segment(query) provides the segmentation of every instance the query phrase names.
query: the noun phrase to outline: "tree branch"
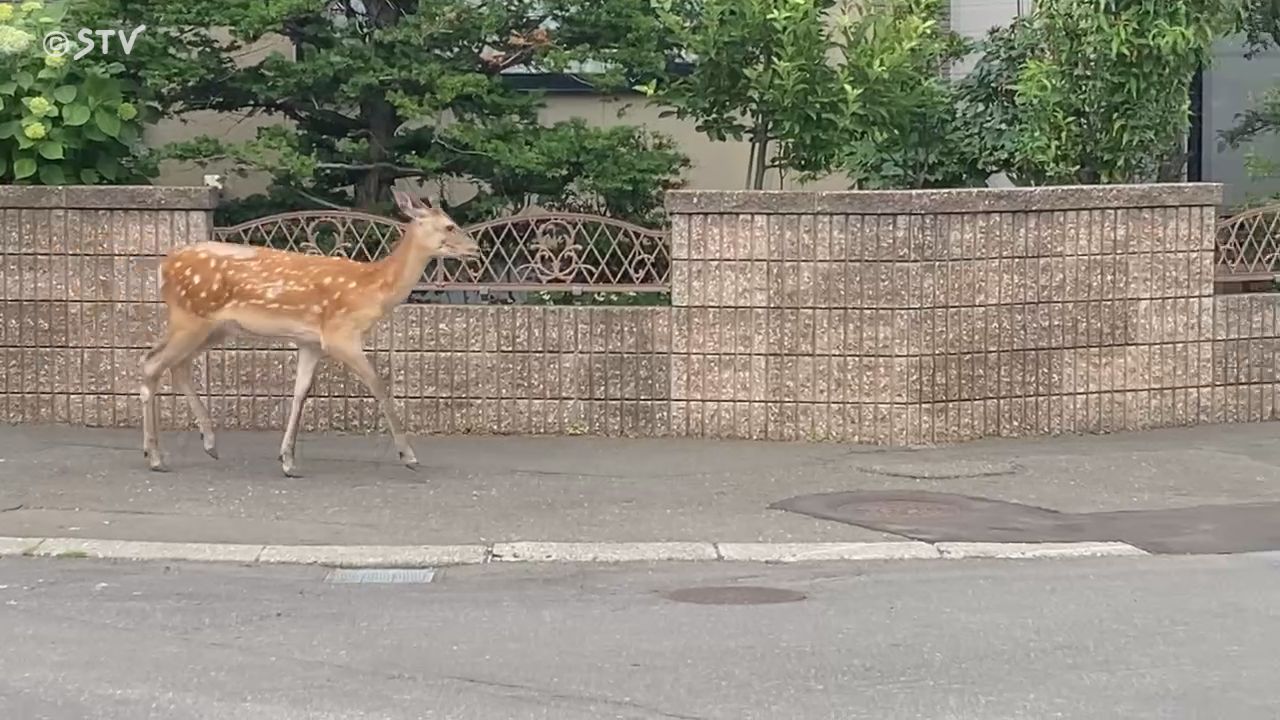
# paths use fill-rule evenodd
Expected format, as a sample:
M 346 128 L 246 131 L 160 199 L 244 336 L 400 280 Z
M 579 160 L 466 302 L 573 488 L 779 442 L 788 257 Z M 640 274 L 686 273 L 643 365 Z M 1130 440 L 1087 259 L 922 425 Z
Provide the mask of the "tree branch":
M 293 187 L 292 190 L 301 196 L 319 205 L 332 209 L 340 211 L 349 212 L 353 208 L 341 206 L 318 197 L 310 193 L 299 188 Z
M 427 176 L 426 172 L 420 169 L 397 165 L 385 162 L 361 163 L 347 163 L 323 162 L 316 165 L 316 169 L 355 171 L 369 171 L 377 169 L 385 169 L 400 173 L 404 176 Z

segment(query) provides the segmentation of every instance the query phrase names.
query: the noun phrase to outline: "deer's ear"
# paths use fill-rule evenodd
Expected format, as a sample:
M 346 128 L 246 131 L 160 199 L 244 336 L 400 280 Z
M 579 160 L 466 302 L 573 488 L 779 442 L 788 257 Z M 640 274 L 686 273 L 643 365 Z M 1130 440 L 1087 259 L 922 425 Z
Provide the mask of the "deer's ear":
M 421 217 L 425 214 L 423 208 L 415 202 L 415 199 L 407 193 L 393 189 L 392 194 L 400 211 L 410 218 L 417 218 Z

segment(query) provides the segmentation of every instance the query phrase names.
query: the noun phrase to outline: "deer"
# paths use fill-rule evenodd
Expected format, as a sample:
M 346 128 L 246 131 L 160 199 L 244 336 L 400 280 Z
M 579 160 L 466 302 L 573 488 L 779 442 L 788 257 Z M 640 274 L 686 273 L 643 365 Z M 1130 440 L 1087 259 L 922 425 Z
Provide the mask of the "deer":
M 170 370 L 174 388 L 184 396 L 198 425 L 205 452 L 218 459 L 212 418 L 192 384 L 192 366 L 197 355 L 239 333 L 294 342 L 298 351 L 292 399 L 278 458 L 285 476 L 300 477 L 294 452 L 301 415 L 319 362 L 327 357 L 339 361 L 361 381 L 378 402 L 402 462 L 408 469 L 418 470 L 418 461 L 386 386 L 378 376 L 363 349 L 366 333 L 408 298 L 431 259 L 442 257 L 470 259 L 479 255 L 479 246 L 446 212 L 396 189 L 392 192 L 398 208 L 410 220 L 389 255 L 372 263 L 234 243 L 203 241 L 171 250 L 158 266 L 159 293 L 165 305 L 166 325 L 162 338 L 142 357 L 140 396 L 143 408 L 143 451 L 150 470 L 165 472 L 169 468 L 159 446 L 156 392 L 163 373 Z

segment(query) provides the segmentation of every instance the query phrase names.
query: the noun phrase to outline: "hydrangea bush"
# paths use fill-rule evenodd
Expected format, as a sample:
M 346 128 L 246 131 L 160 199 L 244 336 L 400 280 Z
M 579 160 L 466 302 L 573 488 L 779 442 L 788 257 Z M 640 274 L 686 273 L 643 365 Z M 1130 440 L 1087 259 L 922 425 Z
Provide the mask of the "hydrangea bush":
M 155 164 L 142 145 L 143 124 L 154 121 L 158 111 L 140 100 L 138 89 L 122 78 L 124 66 L 95 52 L 80 59 L 47 53 L 43 41 L 46 34 L 59 29 L 62 13 L 35 0 L 17 4 L 0 2 L 0 184 L 114 184 L 142 182 L 155 175 Z

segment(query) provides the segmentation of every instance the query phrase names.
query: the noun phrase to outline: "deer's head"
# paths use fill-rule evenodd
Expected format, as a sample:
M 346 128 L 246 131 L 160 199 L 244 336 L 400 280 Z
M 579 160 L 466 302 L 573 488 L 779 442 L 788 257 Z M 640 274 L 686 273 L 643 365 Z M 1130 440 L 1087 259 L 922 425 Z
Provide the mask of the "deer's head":
M 468 258 L 477 256 L 480 252 L 478 244 L 443 210 L 433 207 L 404 192 L 393 190 L 393 195 L 400 210 L 411 220 L 406 233 L 406 240 L 415 243 L 432 256 Z

